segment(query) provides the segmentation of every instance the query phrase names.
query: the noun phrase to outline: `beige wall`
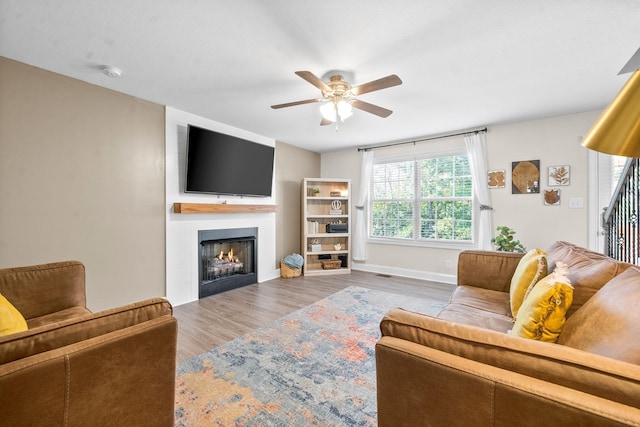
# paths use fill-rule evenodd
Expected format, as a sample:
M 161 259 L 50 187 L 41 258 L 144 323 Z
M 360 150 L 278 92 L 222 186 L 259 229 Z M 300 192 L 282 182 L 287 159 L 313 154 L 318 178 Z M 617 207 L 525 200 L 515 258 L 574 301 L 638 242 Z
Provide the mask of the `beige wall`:
M 300 203 L 302 179 L 306 177 L 320 177 L 320 154 L 306 150 L 281 142 L 276 142 L 276 203 L 279 209 L 276 215 L 276 255 L 277 268 L 279 268 L 279 262 L 284 256 L 294 253 L 301 253 L 301 207 Z
M 86 264 L 88 306 L 94 311 L 146 298 L 165 295 L 164 178 L 164 107 L 0 57 L 0 267 L 26 265 L 71 259 L 79 260 Z
M 489 169 L 505 169 L 508 178 L 506 188 L 490 190 L 494 209 L 494 226 L 506 225 L 516 230 L 516 236 L 529 248 L 546 248 L 556 240 L 565 240 L 584 246 L 588 245 L 588 151 L 580 145 L 581 135 L 587 131 L 600 113 L 595 111 L 491 127 L 486 135 Z M 411 276 L 442 280 L 455 275 L 458 250 L 370 243 L 367 246 L 368 258 L 366 263 L 353 263 L 355 269 L 395 273 L 399 269 Z M 322 177 L 352 178 L 353 194 L 357 194 L 359 184 L 360 156 L 356 149 L 322 153 Z M 511 194 L 511 161 L 540 160 L 542 180 L 541 185 L 541 195 Z M 556 165 L 571 165 L 571 185 L 560 187 L 562 200 L 560 206 L 544 206 L 542 192 L 550 188 L 547 184 L 547 168 Z M 396 156 L 433 149 L 446 149 L 446 144 L 458 142 L 451 139 L 427 142 L 390 149 L 374 150 L 374 157 Z M 569 207 L 569 198 L 582 199 L 584 207 L 576 209 Z

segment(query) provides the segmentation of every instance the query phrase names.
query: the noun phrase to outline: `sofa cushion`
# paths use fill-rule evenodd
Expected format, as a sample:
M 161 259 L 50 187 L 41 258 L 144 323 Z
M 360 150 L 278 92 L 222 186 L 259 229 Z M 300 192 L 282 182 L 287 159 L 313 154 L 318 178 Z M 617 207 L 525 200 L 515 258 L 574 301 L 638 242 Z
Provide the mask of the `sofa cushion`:
M 568 319 L 558 340 L 559 344 L 583 350 L 592 353 L 640 365 L 640 267 L 631 267 L 610 281 L 576 312 L 572 317 Z
M 478 309 L 502 316 L 509 317 L 511 313 L 510 308 L 509 293 L 471 286 L 457 286 L 449 300 L 449 304 L 457 304 Z
M 27 324 L 23 316 L 1 293 L 0 295 L 0 336 L 11 334 L 24 331 L 28 329 Z
M 471 286 L 457 286 L 450 299 L 450 301 L 436 317 L 449 321 L 461 323 L 501 332 L 507 332 L 512 326 L 513 322 L 511 316 L 509 297 L 509 293 Z
M 553 271 L 556 261 L 563 261 L 569 269 L 568 277 L 573 287 L 573 302 L 567 313 L 567 319 L 592 297 L 606 282 L 633 265 L 620 262 L 599 253 L 565 242 L 557 241 L 547 251 L 548 271 Z
M 510 291 L 510 301 L 512 318 L 516 318 L 518 310 L 523 303 L 526 293 L 541 279 L 547 275 L 547 267 L 546 252 L 539 249 L 532 249 L 525 254 L 520 260 L 511 280 Z
M 567 278 L 567 269 L 563 263 L 557 262 L 555 271 L 538 282 L 527 295 L 517 315 L 511 334 L 516 336 L 548 342 L 555 342 L 566 321 L 565 315 L 572 302 L 573 289 Z
M 0 364 L 6 363 L 89 339 L 138 324 L 165 315 L 172 315 L 172 307 L 167 300 L 160 298 L 154 298 L 143 301 L 68 320 L 46 325 L 6 336 L 0 338 Z
M 27 320 L 27 324 L 30 330 L 31 329 L 55 323 L 85 316 L 91 314 L 91 311 L 85 307 L 75 306 L 52 313 L 33 318 Z

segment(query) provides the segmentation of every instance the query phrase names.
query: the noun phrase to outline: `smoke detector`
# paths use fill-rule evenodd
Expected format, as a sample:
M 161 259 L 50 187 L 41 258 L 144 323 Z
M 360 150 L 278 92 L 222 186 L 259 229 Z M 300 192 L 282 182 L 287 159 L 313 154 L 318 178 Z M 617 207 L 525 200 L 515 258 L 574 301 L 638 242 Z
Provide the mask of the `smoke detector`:
M 117 78 L 121 77 L 122 73 L 122 72 L 119 68 L 112 66 L 110 66 L 106 65 L 102 67 L 102 70 L 103 74 L 109 77 L 113 78 Z

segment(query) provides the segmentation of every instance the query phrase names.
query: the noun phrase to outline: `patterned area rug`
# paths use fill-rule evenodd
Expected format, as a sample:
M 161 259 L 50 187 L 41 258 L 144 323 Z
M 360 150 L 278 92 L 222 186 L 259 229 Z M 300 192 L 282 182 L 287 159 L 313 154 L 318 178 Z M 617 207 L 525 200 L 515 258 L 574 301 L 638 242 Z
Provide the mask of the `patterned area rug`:
M 310 425 L 331 426 L 376 426 L 375 358 L 374 347 L 380 336 L 379 325 L 381 319 L 388 310 L 397 306 L 434 315 L 444 304 L 356 287 L 350 287 L 259 329 L 182 363 L 177 370 L 176 415 L 176 426 L 306 426 Z

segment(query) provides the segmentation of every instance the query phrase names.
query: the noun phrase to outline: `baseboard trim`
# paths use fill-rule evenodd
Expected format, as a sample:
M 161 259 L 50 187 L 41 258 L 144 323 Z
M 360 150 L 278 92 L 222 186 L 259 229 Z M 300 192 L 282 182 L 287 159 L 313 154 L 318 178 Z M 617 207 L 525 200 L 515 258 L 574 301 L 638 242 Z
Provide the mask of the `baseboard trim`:
M 364 271 L 379 274 L 385 274 L 395 276 L 424 280 L 456 285 L 457 281 L 457 276 L 438 273 L 392 267 L 380 265 L 365 264 L 353 262 L 351 268 L 354 270 Z

